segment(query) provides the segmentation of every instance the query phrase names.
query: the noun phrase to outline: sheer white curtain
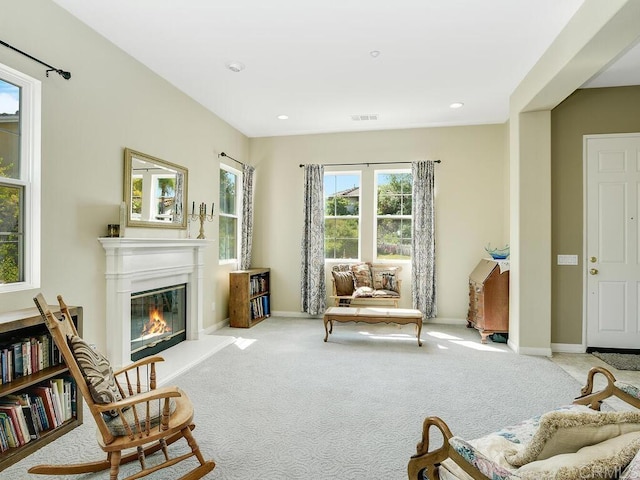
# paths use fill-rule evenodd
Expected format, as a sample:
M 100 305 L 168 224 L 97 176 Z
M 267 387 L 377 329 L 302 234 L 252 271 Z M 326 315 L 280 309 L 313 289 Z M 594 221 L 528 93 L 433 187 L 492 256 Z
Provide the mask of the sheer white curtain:
M 243 270 L 249 269 L 251 265 L 252 243 L 253 221 L 253 203 L 254 191 L 253 186 L 255 167 L 245 164 L 243 167 L 242 192 L 242 215 L 241 238 L 240 269 Z
M 420 310 L 426 318 L 434 318 L 437 314 L 435 273 L 436 269 L 435 262 L 435 222 L 434 199 L 434 161 L 419 161 L 412 163 L 412 177 L 413 185 L 412 190 L 413 204 L 412 209 L 413 213 L 412 226 L 412 298 L 413 308 Z
M 301 247 L 301 305 L 302 311 L 314 315 L 324 312 L 326 305 L 326 298 L 324 260 L 324 210 L 323 181 L 324 169 L 322 165 L 304 165 L 304 223 Z

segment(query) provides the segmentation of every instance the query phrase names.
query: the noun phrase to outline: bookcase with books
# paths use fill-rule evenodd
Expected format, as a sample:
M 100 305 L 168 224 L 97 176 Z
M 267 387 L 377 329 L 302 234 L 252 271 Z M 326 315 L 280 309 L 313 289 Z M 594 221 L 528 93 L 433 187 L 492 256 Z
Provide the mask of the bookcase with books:
M 82 396 L 77 394 L 76 386 L 37 309 L 29 308 L 0 314 L 0 471 L 31 454 L 38 449 L 82 424 Z M 82 307 L 69 307 L 73 320 L 80 335 L 82 330 Z M 51 306 L 52 311 L 59 312 L 59 307 Z
M 230 273 L 229 311 L 230 325 L 232 327 L 249 328 L 270 316 L 270 268 L 255 268 L 253 269 L 235 271 Z

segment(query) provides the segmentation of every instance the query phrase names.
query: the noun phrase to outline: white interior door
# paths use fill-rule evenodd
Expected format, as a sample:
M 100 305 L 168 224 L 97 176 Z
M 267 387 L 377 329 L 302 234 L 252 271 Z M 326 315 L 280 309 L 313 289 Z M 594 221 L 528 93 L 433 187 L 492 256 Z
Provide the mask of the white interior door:
M 640 349 L 640 324 L 638 303 L 640 284 L 640 271 L 638 221 L 640 191 L 640 134 L 622 135 L 597 135 L 585 137 L 586 173 L 586 266 L 587 310 L 587 347 L 601 347 L 627 349 Z

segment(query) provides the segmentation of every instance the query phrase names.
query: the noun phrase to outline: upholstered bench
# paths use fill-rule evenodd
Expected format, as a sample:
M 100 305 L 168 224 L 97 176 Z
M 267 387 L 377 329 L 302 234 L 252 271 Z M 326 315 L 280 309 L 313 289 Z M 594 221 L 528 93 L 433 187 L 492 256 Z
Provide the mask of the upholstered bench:
M 327 342 L 328 336 L 333 331 L 333 322 L 363 322 L 372 324 L 379 323 L 394 323 L 404 325 L 414 323 L 416 324 L 418 346 L 422 346 L 422 342 L 420 337 L 422 325 L 422 313 L 416 309 L 382 308 L 369 307 L 365 308 L 345 307 L 329 307 L 326 311 L 323 318 L 325 330 L 325 336 L 324 341 Z
M 417 454 L 411 457 L 408 466 L 409 480 L 602 480 L 607 479 L 640 480 L 640 410 L 640 388 L 617 381 L 609 371 L 595 366 L 588 374 L 587 383 L 573 403 L 474 440 L 467 440 L 453 435 L 444 421 L 437 417 L 429 417 L 424 421 L 422 440 L 417 447 Z M 600 412 L 601 401 L 613 396 L 618 397 L 636 409 Z M 437 428 L 444 441 L 439 448 L 429 450 L 431 426 Z M 593 378 L 599 372 L 607 378 L 607 387 L 593 393 Z

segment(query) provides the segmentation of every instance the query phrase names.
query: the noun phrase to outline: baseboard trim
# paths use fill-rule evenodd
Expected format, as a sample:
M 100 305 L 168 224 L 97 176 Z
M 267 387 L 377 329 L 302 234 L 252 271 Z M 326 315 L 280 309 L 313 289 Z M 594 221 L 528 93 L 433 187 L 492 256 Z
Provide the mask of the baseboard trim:
M 212 325 L 202 330 L 201 334 L 209 335 L 218 330 L 224 327 L 229 326 L 229 319 L 228 318 L 224 319 L 223 319 L 216 322 Z
M 447 325 L 458 325 L 463 326 L 467 325 L 467 321 L 464 319 L 452 318 L 442 317 L 444 318 L 434 317 L 435 318 L 430 318 L 424 321 L 423 325 L 426 324 L 431 324 L 438 325 L 436 324 Z
M 547 348 L 525 347 L 517 346 L 508 340 L 508 344 L 514 352 L 520 354 L 524 355 L 539 356 L 552 357 L 552 352 L 551 348 Z
M 585 353 L 585 346 L 581 344 L 572 344 L 552 343 L 551 348 L 552 352 L 557 353 Z
M 297 318 L 320 319 L 322 319 L 322 314 L 315 315 L 311 315 L 305 312 L 280 311 L 272 311 L 270 315 L 276 317 Z

